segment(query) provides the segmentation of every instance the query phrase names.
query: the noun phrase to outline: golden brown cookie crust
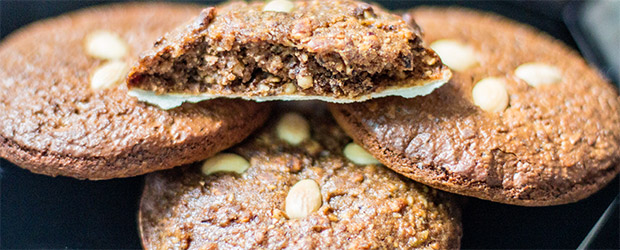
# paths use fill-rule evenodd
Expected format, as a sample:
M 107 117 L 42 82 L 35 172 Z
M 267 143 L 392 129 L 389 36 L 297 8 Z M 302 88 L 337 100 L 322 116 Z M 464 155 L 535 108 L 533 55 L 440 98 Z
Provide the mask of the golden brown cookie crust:
M 597 191 L 617 175 L 620 149 L 620 101 L 616 90 L 581 58 L 577 53 L 558 41 L 532 28 L 492 14 L 454 8 L 418 8 L 409 13 L 425 32 L 424 40 L 430 43 L 442 39 L 453 39 L 472 46 L 477 54 L 480 64 L 462 72 L 455 72 L 452 81 L 428 96 L 413 99 L 389 98 L 359 104 L 330 106 L 336 119 L 357 142 L 363 145 L 381 161 L 398 172 L 418 181 L 443 190 L 509 204 L 539 206 L 569 203 L 582 199 Z M 508 107 L 500 113 L 487 112 L 472 103 L 472 89 L 475 83 L 487 77 L 499 77 L 505 80 L 510 99 Z M 523 63 L 540 62 L 559 68 L 563 76 L 561 82 L 549 85 L 534 87 L 515 76 L 514 70 Z
M 106 30 L 117 34 L 128 46 L 128 56 L 123 60 L 130 61 L 151 44 L 159 36 L 195 15 L 201 10 L 201 6 L 189 5 L 153 3 L 136 3 L 104 6 L 80 11 L 32 24 L 8 36 L 0 46 L 0 135 L 0 156 L 33 172 L 52 176 L 61 175 L 84 179 L 104 179 L 134 176 L 203 159 L 240 141 L 266 120 L 269 110 L 269 105 L 240 101 L 218 100 L 197 104 L 187 104 L 175 110 L 165 111 L 139 102 L 128 96 L 126 86 L 122 85 L 108 89 L 96 90 L 90 88 L 90 77 L 96 69 L 106 61 L 86 55 L 84 41 L 86 36 L 97 30 Z
M 386 248 L 409 249 L 413 248 L 452 249 L 459 247 L 462 233 L 459 211 L 451 200 L 450 195 L 411 181 L 382 166 L 372 165 L 356 165 L 346 159 L 341 153 L 343 148 L 350 140 L 335 124 L 325 111 L 317 112 L 316 106 L 312 106 L 312 112 L 303 115 L 310 120 L 311 137 L 295 147 L 278 138 L 276 131 L 277 117 L 261 132 L 230 150 L 246 159 L 251 165 L 243 174 L 219 173 L 207 176 L 202 174 L 199 166 L 186 166 L 147 175 L 139 213 L 141 235 L 145 249 L 199 249 L 203 248 L 284 249 L 331 249 Z M 323 203 L 317 211 L 301 219 L 287 219 L 285 198 L 293 185 L 303 179 L 312 179 L 319 185 Z

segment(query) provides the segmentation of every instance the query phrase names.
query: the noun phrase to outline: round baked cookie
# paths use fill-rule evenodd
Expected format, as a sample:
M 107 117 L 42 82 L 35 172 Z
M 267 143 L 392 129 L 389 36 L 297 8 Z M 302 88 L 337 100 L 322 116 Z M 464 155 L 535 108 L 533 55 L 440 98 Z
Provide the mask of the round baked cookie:
M 358 162 L 375 160 L 360 148 L 348 144 L 350 140 L 328 115 L 326 110 L 316 113 L 316 105 L 314 114 L 287 113 L 274 119 L 264 130 L 232 149 L 207 160 L 202 166 L 186 166 L 147 175 L 140 206 L 139 223 L 144 249 L 397 249 L 423 248 L 432 249 L 451 249 L 459 247 L 462 233 L 459 212 L 450 195 L 407 179 L 380 165 L 364 163 L 358 165 L 347 159 L 345 155 Z
M 32 172 L 54 176 L 61 175 L 84 179 L 105 179 L 138 175 L 204 159 L 242 140 L 266 120 L 269 110 L 268 105 L 236 100 L 217 100 L 187 105 L 166 112 L 128 97 L 124 78 L 129 69 L 128 63 L 137 59 L 139 52 L 151 46 L 152 41 L 200 12 L 201 7 L 192 5 L 149 3 L 135 3 L 104 6 L 83 10 L 32 24 L 8 36 L 0 45 L 0 156 Z
M 492 14 L 456 8 L 419 8 L 407 13 L 425 30 L 425 40 L 440 56 L 445 64 L 452 68 L 454 76 L 448 84 L 427 96 L 413 99 L 393 98 L 378 99 L 358 104 L 330 106 L 331 111 L 344 130 L 373 155 L 395 171 L 422 183 L 447 191 L 503 203 L 530 206 L 541 206 L 568 203 L 582 199 L 597 191 L 617 175 L 620 149 L 620 100 L 615 89 L 582 59 L 577 53 L 558 41 L 532 28 Z

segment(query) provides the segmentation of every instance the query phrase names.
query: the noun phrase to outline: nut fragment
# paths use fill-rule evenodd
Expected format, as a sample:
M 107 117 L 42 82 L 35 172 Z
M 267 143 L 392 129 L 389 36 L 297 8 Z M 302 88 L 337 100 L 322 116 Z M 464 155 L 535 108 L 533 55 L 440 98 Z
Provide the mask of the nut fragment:
M 304 117 L 297 113 L 287 113 L 281 118 L 276 127 L 276 131 L 278 138 L 282 139 L 292 145 L 297 145 L 310 137 L 310 127 L 307 121 Z
M 322 203 L 322 198 L 319 185 L 315 181 L 311 179 L 306 179 L 300 181 L 293 185 L 289 191 L 285 201 L 285 210 L 288 217 L 292 219 L 303 218 L 316 211 L 321 207 Z
M 90 83 L 91 88 L 96 90 L 109 88 L 121 82 L 125 77 L 129 70 L 128 66 L 125 62 L 119 61 L 111 61 L 102 65 L 93 72 Z
M 526 63 L 519 66 L 514 72 L 517 77 L 523 80 L 533 87 L 537 87 L 541 85 L 550 84 L 556 83 L 562 81 L 562 72 L 556 67 L 552 66 L 542 63 L 537 63 L 533 62 L 531 63 Z
M 284 93 L 289 94 L 293 94 L 296 90 L 296 86 L 292 83 L 290 82 L 284 85 Z
M 259 94 L 267 94 L 270 90 L 271 88 L 267 85 L 263 83 L 260 83 L 257 87 L 256 93 L 257 92 Z
M 93 32 L 86 36 L 85 41 L 85 50 L 87 54 L 93 57 L 100 59 L 106 59 L 110 60 L 119 59 L 123 58 L 127 53 L 128 49 L 126 44 L 118 35 L 108 31 L 99 30 Z
M 240 156 L 236 154 L 228 153 L 220 153 L 206 160 L 203 164 L 201 169 L 204 175 L 209 175 L 216 172 L 235 172 L 240 174 L 244 172 L 249 168 L 250 164 L 247 160 Z
M 343 153 L 348 159 L 354 163 L 359 165 L 380 164 L 380 162 L 370 154 L 363 148 L 357 144 L 353 142 L 351 142 L 344 147 Z
M 480 80 L 474 87 L 472 91 L 473 100 L 475 104 L 484 110 L 490 112 L 501 112 L 508 106 L 509 98 L 508 94 L 504 80 L 498 78 L 490 77 Z
M 294 3 L 290 1 L 286 0 L 272 0 L 265 4 L 263 8 L 263 11 L 268 11 L 281 12 L 290 13 L 294 7 Z
M 303 76 L 299 75 L 296 77 L 297 81 L 297 85 L 304 89 L 307 89 L 313 86 L 313 77 L 311 76 Z
M 430 46 L 439 56 L 444 64 L 454 70 L 459 71 L 463 71 L 478 64 L 476 57 L 476 53 L 472 47 L 457 41 L 448 39 L 444 39 L 442 40 L 438 40 L 432 43 Z

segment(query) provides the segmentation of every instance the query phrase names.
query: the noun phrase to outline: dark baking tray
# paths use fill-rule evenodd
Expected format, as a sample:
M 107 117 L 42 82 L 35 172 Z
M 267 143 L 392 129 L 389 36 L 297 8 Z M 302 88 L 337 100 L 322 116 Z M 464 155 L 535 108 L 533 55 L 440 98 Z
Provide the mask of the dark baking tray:
M 82 249 L 104 248 L 109 249 L 132 249 L 141 247 L 137 227 L 136 216 L 143 178 L 138 177 L 105 181 L 84 181 L 61 177 L 54 178 L 30 173 L 0 158 L 0 248 L 59 248 Z M 467 197 L 463 203 L 463 218 L 464 236 L 462 242 L 462 248 L 525 248 L 566 249 L 577 248 L 591 231 L 589 248 L 620 249 L 620 222 L 617 206 L 611 208 L 604 218 L 600 217 L 619 193 L 619 184 L 617 178 L 606 187 L 586 200 L 571 204 L 551 207 L 531 208 L 499 204 Z M 562 12 L 569 8 L 579 8 L 579 4 L 563 1 L 474 1 L 464 2 L 442 1 L 377 1 L 382 5 L 395 11 L 422 5 L 457 5 L 494 12 L 538 28 L 565 42 L 577 50 L 577 44 L 562 19 Z M 0 0 L 0 36 L 4 37 L 11 32 L 31 22 L 88 6 L 102 4 L 110 1 L 12 1 Z M 600 218 L 598 230 L 592 229 Z M 205 1 L 193 1 L 205 4 L 214 3 Z

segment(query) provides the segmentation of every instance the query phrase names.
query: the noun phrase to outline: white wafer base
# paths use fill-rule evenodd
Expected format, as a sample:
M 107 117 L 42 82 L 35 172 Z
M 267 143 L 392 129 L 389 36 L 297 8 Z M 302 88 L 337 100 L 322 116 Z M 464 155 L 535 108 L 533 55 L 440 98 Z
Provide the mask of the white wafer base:
M 128 95 L 136 98 L 141 101 L 157 106 L 162 109 L 166 110 L 181 106 L 184 102 L 197 103 L 206 100 L 218 98 L 237 98 L 259 102 L 270 101 L 293 101 L 316 100 L 334 103 L 347 103 L 360 102 L 375 98 L 391 96 L 400 96 L 406 98 L 410 98 L 427 95 L 431 93 L 436 89 L 440 87 L 450 79 L 452 75 L 449 70 L 445 70 L 442 78 L 437 80 L 427 82 L 423 85 L 403 88 L 399 88 L 387 89 L 383 91 L 369 94 L 354 99 L 350 98 L 336 98 L 324 96 L 298 95 L 259 96 L 249 96 L 234 94 L 229 95 L 205 94 L 192 95 L 179 93 L 175 93 L 159 95 L 154 92 L 138 89 L 132 89 L 128 91 Z

